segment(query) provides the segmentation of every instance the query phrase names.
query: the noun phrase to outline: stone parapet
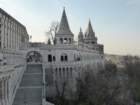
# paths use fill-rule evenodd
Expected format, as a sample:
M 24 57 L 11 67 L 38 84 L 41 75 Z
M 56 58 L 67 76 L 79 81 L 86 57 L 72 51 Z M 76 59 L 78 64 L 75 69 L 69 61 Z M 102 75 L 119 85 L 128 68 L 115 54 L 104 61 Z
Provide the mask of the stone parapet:
M 1 92 L 0 97 L 0 105 L 12 105 L 13 100 L 17 89 L 19 85 L 20 81 L 22 77 L 23 71 L 24 73 L 24 65 L 3 65 L 5 66 L 0 66 L 0 94 Z

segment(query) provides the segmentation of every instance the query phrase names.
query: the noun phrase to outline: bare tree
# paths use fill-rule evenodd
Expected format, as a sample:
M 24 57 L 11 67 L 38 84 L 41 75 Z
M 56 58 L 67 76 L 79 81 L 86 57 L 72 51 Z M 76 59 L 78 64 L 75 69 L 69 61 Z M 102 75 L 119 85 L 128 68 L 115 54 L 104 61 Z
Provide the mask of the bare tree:
M 55 79 L 55 83 L 56 91 L 57 93 L 55 94 L 59 97 L 64 97 L 64 94 L 66 89 L 67 81 L 65 80 L 62 82 L 63 81 L 59 82 L 56 80 Z M 61 87 L 60 88 L 60 86 L 61 86 Z
M 127 84 L 127 80 L 126 80 L 118 74 L 118 71 L 116 65 L 112 64 L 107 64 L 105 68 L 105 70 L 99 71 L 100 72 L 96 75 L 94 75 L 91 71 L 87 70 L 85 70 L 89 72 L 85 72 L 83 77 L 82 75 L 82 77 L 78 79 L 77 84 L 77 104 L 82 105 L 80 104 L 91 105 L 131 105 L 133 104 L 133 100 L 130 93 L 128 86 L 125 84 Z
M 65 104 L 67 100 L 65 96 L 66 91 L 67 93 L 68 81 L 66 80 L 62 80 L 58 81 L 60 80 L 55 80 L 56 96 L 55 99 L 55 104 L 58 105 L 65 105 Z
M 59 26 L 59 23 L 57 22 L 52 22 L 47 32 L 46 31 L 46 35 L 47 39 L 49 37 L 51 40 L 52 44 L 55 44 L 55 38 L 54 38 Z
M 50 37 L 47 42 L 48 45 L 51 45 L 51 42 Z
M 125 59 L 125 72 L 128 76 L 129 82 L 130 87 L 132 88 L 134 93 L 135 99 L 137 102 L 140 102 L 140 81 L 139 83 L 140 79 L 140 58 L 135 56 L 125 56 L 124 61 Z

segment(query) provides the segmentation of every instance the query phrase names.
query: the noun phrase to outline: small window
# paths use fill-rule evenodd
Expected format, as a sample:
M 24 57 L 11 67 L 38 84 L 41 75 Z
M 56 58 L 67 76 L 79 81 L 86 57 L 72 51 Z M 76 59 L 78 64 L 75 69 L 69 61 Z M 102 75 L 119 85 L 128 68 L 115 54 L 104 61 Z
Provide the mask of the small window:
M 73 42 L 72 41 L 70 37 L 69 39 L 69 43 Z
M 61 56 L 61 60 L 63 63 L 64 59 L 63 56 Z
M 66 68 L 67 72 L 67 79 L 69 76 L 69 68 L 68 67 Z
M 53 60 L 55 63 L 56 59 L 55 56 L 53 56 Z
M 63 38 L 60 38 L 60 43 L 63 44 Z
M 64 38 L 64 43 L 67 43 L 67 38 Z
M 70 77 L 72 77 L 72 68 L 70 68 Z
M 65 61 L 69 60 L 68 59 L 66 54 L 65 57 Z
M 54 44 L 57 44 L 57 39 L 54 39 Z
M 52 55 L 48 55 L 48 62 L 52 62 Z
M 1 40 L 0 42 L 0 49 L 1 47 Z
M 64 61 L 68 61 L 68 58 L 67 54 L 62 54 L 60 60 L 61 58 L 62 63 Z
M 61 68 L 59 68 L 59 75 L 61 78 Z
M 63 68 L 63 77 L 65 77 L 65 68 Z
M 3 97 L 2 96 L 2 81 L 0 81 L 0 99 L 1 101 Z
M 93 44 L 95 44 L 94 40 L 92 43 Z

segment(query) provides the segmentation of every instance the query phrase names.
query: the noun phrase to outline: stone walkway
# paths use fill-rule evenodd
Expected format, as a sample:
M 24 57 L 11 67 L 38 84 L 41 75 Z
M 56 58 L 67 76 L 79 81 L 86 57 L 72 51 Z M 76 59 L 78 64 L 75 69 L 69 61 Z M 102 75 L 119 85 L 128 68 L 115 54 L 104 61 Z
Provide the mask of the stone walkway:
M 18 90 L 17 91 L 14 101 L 13 105 L 41 105 L 42 103 L 42 81 L 43 77 L 42 66 L 43 65 L 37 64 L 33 65 L 28 65 L 26 70 L 24 74 Z

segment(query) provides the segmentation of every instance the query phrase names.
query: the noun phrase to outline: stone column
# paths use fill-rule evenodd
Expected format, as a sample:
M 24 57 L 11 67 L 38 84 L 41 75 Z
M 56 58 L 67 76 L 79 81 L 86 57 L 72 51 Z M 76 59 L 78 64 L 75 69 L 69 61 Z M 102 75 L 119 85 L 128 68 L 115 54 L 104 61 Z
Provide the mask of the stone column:
M 9 78 L 7 75 L 6 77 L 2 77 L 0 80 L 0 105 L 8 105 L 9 103 L 9 94 L 8 91 L 9 93 L 8 89 L 9 91 L 8 83 Z
M 0 79 L 0 105 L 2 105 L 2 79 Z
M 7 105 L 8 105 L 9 102 L 8 97 L 9 99 L 8 94 L 8 87 L 9 89 L 8 84 L 8 77 L 6 77 L 5 82 L 5 100 Z
M 12 30 L 11 35 L 11 45 L 12 47 L 11 48 L 13 49 L 13 34 L 14 24 L 13 26 L 14 22 L 12 20 L 12 24 L 11 29 Z
M 8 50 L 8 17 L 6 17 L 6 47 Z
M 12 41 L 13 45 L 13 49 L 15 49 L 15 22 L 13 20 L 13 35 L 12 39 L 13 37 L 13 43 Z
M 1 100 L 2 104 L 3 105 L 5 105 L 4 96 L 4 78 L 2 78 L 2 102 Z
M 8 102 L 7 97 L 7 76 L 5 79 L 4 85 L 5 83 L 5 88 L 4 86 L 5 90 L 4 94 L 5 96 L 5 101 L 6 105 L 7 105 L 7 100 Z
M 12 20 L 10 18 L 10 50 L 12 47 Z
M 5 30 L 6 26 L 5 25 L 6 18 L 7 17 L 3 16 L 4 20 L 3 25 L 3 31 L 4 29 L 3 34 L 3 49 L 7 48 L 6 47 L 6 43 L 5 38 L 6 34 L 5 36 Z
M 5 105 L 7 105 L 6 93 L 7 95 L 6 90 L 7 86 L 6 85 L 6 78 L 4 78 L 4 87 L 3 85 L 4 92 L 3 90 L 4 101 Z
M 6 83 L 6 95 L 7 105 L 9 105 L 9 99 L 10 101 L 9 94 L 9 82 L 10 76 L 7 76 Z

